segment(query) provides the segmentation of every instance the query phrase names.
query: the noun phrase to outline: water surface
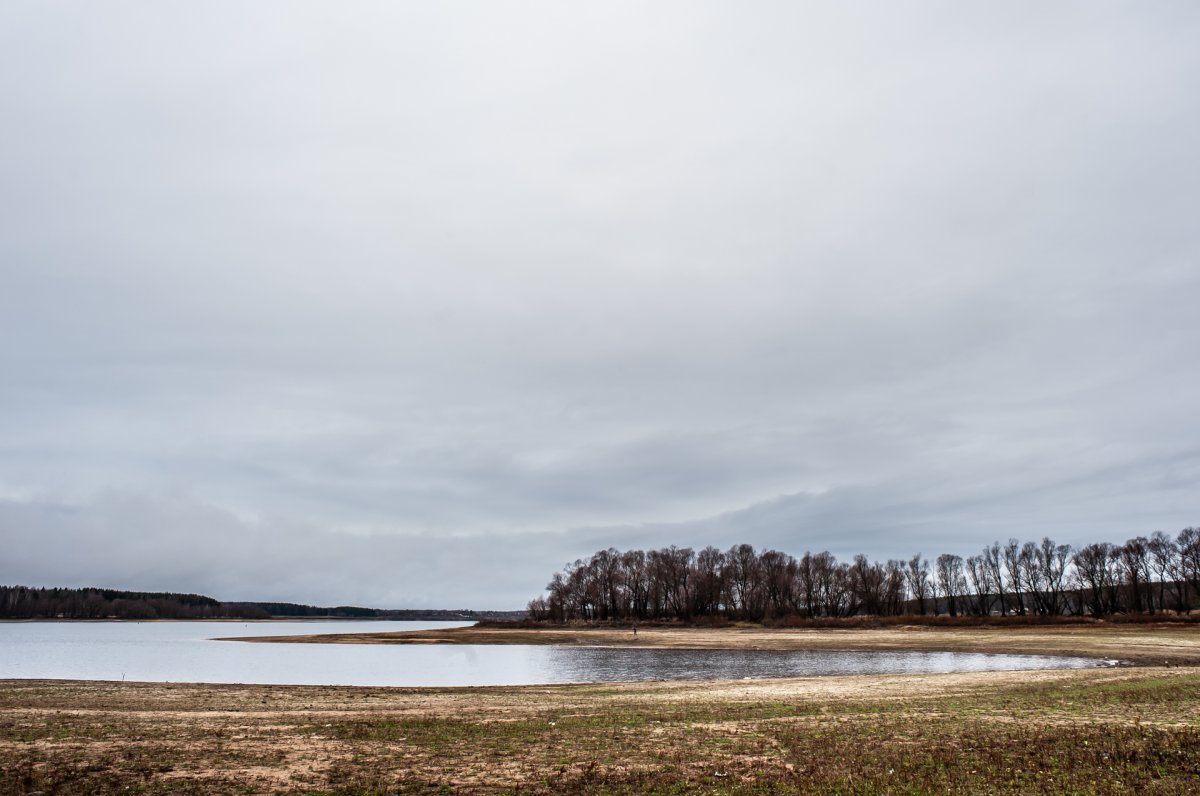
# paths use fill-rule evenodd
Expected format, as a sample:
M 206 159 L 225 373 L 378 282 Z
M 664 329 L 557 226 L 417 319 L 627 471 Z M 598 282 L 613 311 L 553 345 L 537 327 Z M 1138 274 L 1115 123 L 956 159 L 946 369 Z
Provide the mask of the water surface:
M 218 622 L 0 622 L 0 679 L 14 678 L 280 684 L 403 686 L 467 686 L 682 679 L 728 679 L 847 674 L 910 673 L 1092 667 L 1100 662 L 1084 658 L 939 652 L 909 652 L 705 650 L 497 645 L 378 645 L 279 643 L 261 644 L 211 640 L 217 637 L 377 632 L 470 626 L 470 622 L 312 621 L 256 623 Z

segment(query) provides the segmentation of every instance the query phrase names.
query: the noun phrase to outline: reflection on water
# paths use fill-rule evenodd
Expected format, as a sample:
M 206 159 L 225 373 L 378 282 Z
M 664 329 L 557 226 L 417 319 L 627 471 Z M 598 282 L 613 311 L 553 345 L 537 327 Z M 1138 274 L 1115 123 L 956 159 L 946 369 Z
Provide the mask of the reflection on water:
M 830 675 L 951 672 L 1085 667 L 1098 665 L 1096 661 L 1078 658 L 1065 659 L 1037 656 L 942 652 L 875 652 L 819 650 L 778 651 L 764 650 L 677 650 L 548 648 L 548 662 L 562 681 L 587 680 L 730 679 Z
M 729 679 L 821 675 L 938 672 L 1087 667 L 1099 663 L 1090 659 L 938 652 L 772 651 L 751 650 L 672 650 L 534 646 L 262 644 L 212 641 L 214 637 L 372 632 L 465 626 L 471 623 L 349 621 L 292 623 L 168 622 L 36 622 L 0 623 L 0 678 L 28 678 L 233 683 L 432 686 L 512 685 L 571 682 L 688 679 Z

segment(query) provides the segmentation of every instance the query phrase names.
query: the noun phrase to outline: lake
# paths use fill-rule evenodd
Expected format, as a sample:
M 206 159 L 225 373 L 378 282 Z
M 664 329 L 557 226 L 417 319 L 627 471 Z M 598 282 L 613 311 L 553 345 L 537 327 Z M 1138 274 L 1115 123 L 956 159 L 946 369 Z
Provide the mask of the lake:
M 405 622 L 369 621 L 286 622 L 0 622 L 0 679 L 11 678 L 318 685 L 422 686 L 522 685 L 579 682 L 685 679 L 729 679 L 824 675 L 944 672 L 1093 667 L 1101 664 L 1093 659 L 975 653 L 638 649 L 587 647 L 448 645 L 261 644 L 212 640 L 218 637 L 378 632 L 470 626 L 470 622 Z

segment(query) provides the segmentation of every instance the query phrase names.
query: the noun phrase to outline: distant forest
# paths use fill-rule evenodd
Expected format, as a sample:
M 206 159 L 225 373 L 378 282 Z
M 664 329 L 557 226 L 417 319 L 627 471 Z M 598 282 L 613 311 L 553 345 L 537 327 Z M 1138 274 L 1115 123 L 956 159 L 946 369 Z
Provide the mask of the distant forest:
M 207 596 L 192 594 L 141 592 L 96 588 L 33 588 L 21 586 L 0 586 L 0 618 L 11 619 L 234 619 L 268 619 L 271 615 L 263 608 L 243 603 L 224 603 Z
M 755 621 L 789 618 L 925 615 L 975 616 L 1010 615 L 1049 617 L 1076 616 L 1104 617 L 1119 614 L 1187 614 L 1200 599 L 1200 528 L 1186 528 L 1173 538 L 1162 532 L 1130 539 L 1123 544 L 1095 543 L 1076 549 L 1046 537 L 1040 542 L 994 542 L 969 558 L 947 553 L 930 560 L 918 554 L 907 560 L 872 561 L 860 553 L 844 563 L 828 552 L 806 553 L 799 558 L 777 550 L 757 551 L 746 543 L 722 551 L 711 546 L 699 551 L 674 546 L 656 551 L 605 549 L 554 574 L 545 593 L 528 603 L 530 618 L 559 622 L 571 620 L 634 620 L 720 618 Z
M 512 620 L 526 618 L 526 611 L 481 611 L 466 609 L 455 610 L 437 609 L 378 609 L 350 606 L 341 606 L 330 608 L 291 603 L 269 602 L 254 602 L 245 604 L 265 609 L 274 618 L 342 618 L 429 621 Z
M 508 612 L 461 610 L 374 609 L 351 606 L 325 607 L 279 602 L 222 602 L 205 595 L 126 591 L 98 588 L 35 588 L 20 586 L 0 586 L 0 619 L 119 619 L 140 620 L 163 619 L 234 619 L 261 620 L 277 618 L 335 618 L 443 621 L 466 620 L 500 620 L 525 618 L 525 611 Z

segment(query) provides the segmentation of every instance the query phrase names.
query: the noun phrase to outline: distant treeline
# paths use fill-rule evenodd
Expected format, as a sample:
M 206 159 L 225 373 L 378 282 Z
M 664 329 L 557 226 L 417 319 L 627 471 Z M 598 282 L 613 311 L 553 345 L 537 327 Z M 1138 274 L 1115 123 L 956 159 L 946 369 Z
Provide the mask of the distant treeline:
M 492 611 L 425 609 L 377 609 L 352 606 L 323 607 L 292 603 L 274 602 L 253 602 L 245 604 L 262 608 L 274 618 L 338 618 L 433 621 L 492 620 L 516 620 L 526 617 L 526 611 Z
M 243 603 L 225 603 L 204 595 L 171 593 L 139 592 L 97 588 L 33 588 L 21 586 L 0 586 L 0 618 L 13 619 L 268 619 L 271 615 L 262 608 Z
M 529 602 L 529 615 L 534 620 L 635 620 L 721 618 L 755 621 L 788 618 L 925 615 L 1109 616 L 1115 614 L 1187 614 L 1200 599 L 1200 528 L 1186 528 L 1174 538 L 1162 532 L 1136 537 L 1120 545 L 1100 541 L 1077 549 L 1045 538 L 1040 542 L 994 542 L 969 558 L 947 553 L 930 560 L 918 554 L 907 560 L 870 561 L 863 553 L 844 563 L 828 552 L 806 553 L 800 558 L 775 550 L 758 551 L 745 543 L 723 551 L 710 546 L 698 551 L 673 546 L 656 551 L 605 549 L 554 574 L 545 594 Z
M 0 586 L 0 619 L 245 619 L 256 620 L 278 618 L 335 618 L 446 621 L 479 620 L 511 620 L 525 618 L 525 612 L 454 610 L 393 610 L 343 606 L 332 608 L 281 602 L 222 602 L 210 597 L 193 594 L 138 592 L 96 588 L 35 588 L 20 586 Z

